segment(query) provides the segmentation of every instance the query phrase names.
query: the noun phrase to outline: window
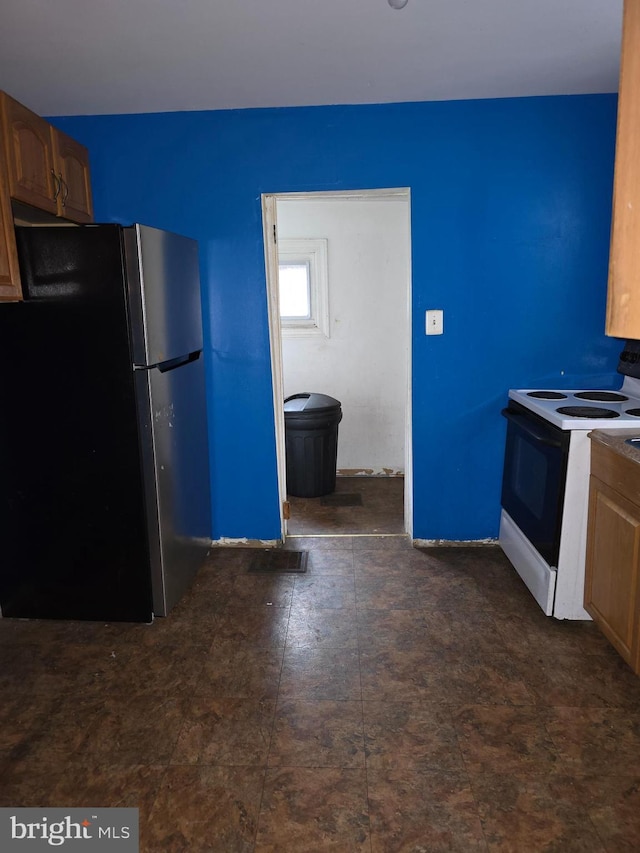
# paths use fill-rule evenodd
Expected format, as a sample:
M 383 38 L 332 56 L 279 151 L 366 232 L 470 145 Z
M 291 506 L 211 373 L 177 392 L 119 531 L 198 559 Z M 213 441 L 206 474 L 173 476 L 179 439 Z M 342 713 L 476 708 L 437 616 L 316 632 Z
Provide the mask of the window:
M 303 262 L 279 263 L 279 281 L 280 315 L 282 320 L 311 320 L 310 262 Z
M 329 337 L 328 283 L 327 270 L 327 239 L 282 238 L 278 244 L 278 274 L 281 329 L 284 335 L 322 335 Z

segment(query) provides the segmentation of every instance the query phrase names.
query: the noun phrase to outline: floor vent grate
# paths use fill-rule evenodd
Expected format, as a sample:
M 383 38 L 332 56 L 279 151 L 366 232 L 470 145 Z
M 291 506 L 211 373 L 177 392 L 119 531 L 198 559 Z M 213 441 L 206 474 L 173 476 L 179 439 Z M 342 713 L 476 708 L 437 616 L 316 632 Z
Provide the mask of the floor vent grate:
M 264 549 L 256 552 L 248 568 L 248 573 L 305 573 L 307 569 L 308 551 L 296 551 L 276 549 Z
M 338 493 L 331 494 L 321 498 L 321 506 L 338 507 L 348 507 L 363 506 L 362 495 L 358 493 L 354 494 Z

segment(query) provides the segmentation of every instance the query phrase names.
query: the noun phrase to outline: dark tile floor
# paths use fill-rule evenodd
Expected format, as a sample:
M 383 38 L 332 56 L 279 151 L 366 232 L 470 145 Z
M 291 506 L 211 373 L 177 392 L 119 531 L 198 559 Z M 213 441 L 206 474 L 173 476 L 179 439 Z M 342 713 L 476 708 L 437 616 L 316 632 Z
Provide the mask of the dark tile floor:
M 640 682 L 589 623 L 559 623 L 544 617 L 499 550 L 491 547 L 414 550 L 403 537 L 295 539 L 292 545 L 311 549 L 307 575 L 249 575 L 249 549 L 215 549 L 189 594 L 170 616 L 149 626 L 0 621 L 0 806 L 137 806 L 141 810 L 141 851 L 316 853 L 322 851 L 378 853 L 456 851 L 638 851 L 640 847 Z
M 291 510 L 291 518 L 288 523 L 288 531 L 290 535 L 363 534 L 401 534 L 405 531 L 404 522 L 404 477 L 345 477 L 341 476 L 336 479 L 335 494 L 324 497 L 310 498 L 288 497 Z M 334 499 L 352 495 L 361 501 L 360 505 L 340 506 Z

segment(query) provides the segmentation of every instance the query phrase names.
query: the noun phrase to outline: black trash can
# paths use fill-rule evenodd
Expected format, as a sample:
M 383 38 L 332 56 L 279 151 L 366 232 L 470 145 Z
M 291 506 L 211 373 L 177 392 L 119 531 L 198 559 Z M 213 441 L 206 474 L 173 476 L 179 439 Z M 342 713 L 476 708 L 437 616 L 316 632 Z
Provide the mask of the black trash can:
M 315 393 L 301 393 L 286 398 L 284 405 L 287 493 L 299 497 L 318 497 L 335 491 L 337 455 L 338 425 L 342 418 L 341 402 L 329 396 Z

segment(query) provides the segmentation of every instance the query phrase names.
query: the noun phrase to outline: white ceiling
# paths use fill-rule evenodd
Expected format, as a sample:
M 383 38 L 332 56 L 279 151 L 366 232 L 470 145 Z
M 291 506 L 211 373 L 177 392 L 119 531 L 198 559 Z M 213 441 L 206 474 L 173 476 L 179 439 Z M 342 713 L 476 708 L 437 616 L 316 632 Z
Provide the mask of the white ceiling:
M 0 87 L 43 115 L 88 114 L 416 101 L 613 92 L 617 90 L 622 0 L 410 0 L 403 10 L 392 10 L 386 0 L 0 0 Z

